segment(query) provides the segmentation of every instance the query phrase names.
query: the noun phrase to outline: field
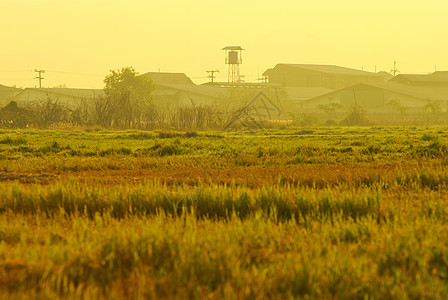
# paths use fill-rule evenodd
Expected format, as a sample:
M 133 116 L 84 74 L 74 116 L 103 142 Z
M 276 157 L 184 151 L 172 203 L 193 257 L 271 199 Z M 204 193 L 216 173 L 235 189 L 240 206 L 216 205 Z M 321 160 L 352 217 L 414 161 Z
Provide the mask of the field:
M 0 299 L 65 299 L 287 299 L 291 298 L 334 299 L 446 299 L 448 295 L 448 127 L 329 127 L 233 132 L 99 131 L 1 130 L 0 136 Z

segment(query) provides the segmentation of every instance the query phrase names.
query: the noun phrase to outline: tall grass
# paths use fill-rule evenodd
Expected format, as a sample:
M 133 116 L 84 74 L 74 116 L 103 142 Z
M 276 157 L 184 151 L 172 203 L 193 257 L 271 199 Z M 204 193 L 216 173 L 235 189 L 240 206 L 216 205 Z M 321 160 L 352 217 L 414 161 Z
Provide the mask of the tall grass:
M 97 214 L 108 214 L 113 217 L 122 219 L 132 215 L 146 216 L 155 215 L 162 212 L 168 215 L 177 216 L 185 212 L 193 213 L 198 219 L 227 220 L 234 215 L 244 220 L 259 214 L 281 221 L 308 219 L 332 219 L 338 216 L 355 220 L 368 216 L 378 216 L 381 212 L 381 195 L 376 192 L 357 193 L 333 193 L 329 191 L 321 195 L 317 192 L 313 197 L 307 189 L 263 188 L 253 190 L 221 186 L 204 186 L 196 188 L 185 186 L 167 190 L 166 186 L 160 185 L 156 183 L 136 186 L 119 186 L 87 185 L 76 183 L 65 183 L 43 186 L 39 185 L 28 187 L 17 184 L 2 185 L 0 191 L 0 209 L 5 212 L 17 213 L 27 215 L 45 215 L 49 217 L 63 213 L 70 216 L 77 215 L 85 216 L 92 218 Z
M 448 274 L 448 196 L 447 145 L 448 132 L 447 128 L 391 128 L 385 127 L 331 128 L 229 132 L 120 131 L 1 131 L 0 144 L 0 299 L 7 299 L 372 299 L 444 299 L 448 297 L 446 281 Z
M 292 221 L 278 223 L 258 215 L 243 221 L 239 218 L 231 218 L 226 222 L 215 222 L 208 219 L 198 220 L 194 214 L 184 213 L 175 219 L 160 213 L 151 218 L 131 216 L 119 221 L 108 214 L 96 215 L 92 219 L 79 216 L 68 217 L 62 213 L 50 219 L 39 217 L 35 219 L 10 213 L 0 218 L 1 231 L 10 232 L 8 238 L 2 238 L 0 253 L 3 258 L 0 264 L 0 291 L 12 298 L 27 296 L 61 298 L 71 297 L 112 298 L 235 298 L 242 299 L 265 298 L 398 298 L 402 297 L 443 298 L 447 295 L 445 280 L 447 247 L 440 240 L 446 240 L 446 227 L 433 219 L 415 221 L 406 218 L 379 226 L 374 218 L 367 217 L 360 223 L 351 219 L 334 219 L 332 223 L 314 220 L 305 227 Z M 23 228 L 18 234 L 17 227 Z

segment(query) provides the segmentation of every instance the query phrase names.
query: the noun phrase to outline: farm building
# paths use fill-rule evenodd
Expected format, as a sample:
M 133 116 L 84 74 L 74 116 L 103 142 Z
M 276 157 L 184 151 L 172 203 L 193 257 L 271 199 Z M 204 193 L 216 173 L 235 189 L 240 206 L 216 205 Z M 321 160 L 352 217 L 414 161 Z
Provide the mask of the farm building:
M 439 71 L 429 74 L 401 74 L 396 76 L 389 81 L 404 84 L 418 86 L 448 86 L 448 71 Z
M 294 64 L 277 64 L 275 67 L 264 72 L 263 75 L 268 77 L 269 83 L 276 84 L 287 87 L 321 87 L 331 89 L 339 89 L 358 83 L 385 83 L 389 78 L 383 72 L 375 73 L 353 69 L 332 65 L 295 64 Z
M 320 87 L 286 87 L 282 89 L 280 87 L 279 91 L 283 91 L 286 93 L 284 101 L 285 100 L 291 101 L 296 104 L 322 95 L 335 91 L 332 89 Z
M 198 104 L 207 104 L 218 105 L 226 107 L 233 105 L 237 105 L 251 101 L 257 95 L 261 92 L 270 99 L 274 99 L 281 102 L 286 112 L 297 112 L 295 104 L 333 91 L 331 89 L 311 87 L 290 87 L 244 88 L 236 89 L 229 87 L 221 87 L 209 85 L 195 85 L 191 86 L 173 85 L 163 85 L 156 88 L 154 95 L 155 103 L 166 103 L 182 105 L 188 105 L 193 103 Z
M 156 84 L 153 98 L 156 104 L 166 106 L 176 106 L 196 104 L 215 104 L 221 100 L 227 98 L 227 90 L 214 86 L 203 86 L 194 84 L 192 80 L 183 73 L 152 72 L 148 72 L 141 75 L 149 78 Z
M 279 99 L 272 98 L 268 96 L 264 91 L 260 91 L 252 100 L 248 102 L 248 106 L 253 107 L 253 114 L 254 118 L 258 121 L 267 120 L 285 120 L 287 119 L 284 106 Z
M 22 90 L 17 88 L 0 85 L 0 106 L 3 106 L 9 103 L 14 97 L 16 95 L 22 91 Z
M 194 84 L 190 78 L 188 77 L 183 73 L 179 73 L 157 72 L 147 72 L 147 73 L 140 75 L 146 77 L 147 77 L 153 80 L 156 85 L 194 85 Z
M 293 104 L 298 101 L 303 101 L 332 91 L 331 89 L 319 87 L 283 87 L 279 85 L 262 83 L 257 84 L 253 83 L 242 83 L 236 88 L 226 83 L 219 83 L 219 82 L 196 85 L 184 73 L 169 73 L 149 72 L 140 76 L 147 76 L 156 82 L 156 88 L 154 92 L 154 100 L 156 104 L 166 106 L 176 106 L 189 105 L 193 104 L 198 105 L 206 104 L 211 105 L 218 105 L 224 107 L 241 104 L 250 101 L 262 90 L 270 99 L 275 99 L 275 101 L 281 101 L 288 112 L 295 112 L 296 105 Z
M 218 104 L 229 97 L 227 89 L 214 86 L 210 86 L 182 84 L 176 85 L 162 84 L 156 86 L 154 93 L 154 100 L 156 104 L 166 106 L 178 106 L 195 104 L 199 105 L 203 104 L 207 104 L 211 105 Z
M 43 101 L 50 99 L 58 102 L 58 103 L 70 106 L 79 104 L 80 102 L 105 95 L 102 89 L 85 89 L 63 88 L 26 88 L 14 97 L 14 101 L 21 103 Z
M 390 104 L 397 103 L 414 111 L 419 111 L 424 110 L 426 105 L 432 102 L 437 103 L 442 111 L 447 111 L 448 107 L 448 86 L 414 86 L 405 84 L 389 82 L 391 83 L 360 83 L 319 96 L 302 102 L 298 104 L 300 109 L 309 110 L 318 109 L 320 105 L 324 105 L 332 103 L 336 103 L 346 107 L 351 107 L 357 105 L 362 107 L 370 111 L 378 111 L 376 112 L 386 111 L 391 109 Z

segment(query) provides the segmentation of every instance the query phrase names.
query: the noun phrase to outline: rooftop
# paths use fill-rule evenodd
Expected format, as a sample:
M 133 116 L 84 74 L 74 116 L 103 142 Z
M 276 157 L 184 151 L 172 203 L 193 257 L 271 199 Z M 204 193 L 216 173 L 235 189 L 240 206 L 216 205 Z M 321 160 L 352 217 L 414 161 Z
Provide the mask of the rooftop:
M 442 86 L 412 86 L 404 84 L 398 83 L 369 83 L 368 85 L 400 94 L 405 95 L 416 98 L 419 98 L 425 100 L 435 101 L 444 100 L 448 100 L 448 87 Z
M 176 85 L 161 85 L 156 89 L 155 94 L 167 93 L 166 89 L 167 90 L 183 92 L 190 94 L 194 94 L 201 95 L 217 99 L 225 99 L 228 95 L 227 89 L 221 88 L 216 86 L 208 85 L 186 85 L 178 84 Z
M 13 92 L 15 91 L 19 92 L 21 89 L 13 87 L 11 87 L 3 85 L 0 84 L 0 91 L 5 92 L 3 91 L 9 92 Z
M 281 63 L 283 64 L 277 64 L 273 69 L 269 69 L 265 71 L 263 75 L 267 75 L 271 72 L 277 68 L 285 67 L 301 69 L 304 69 L 312 71 L 330 74 L 340 75 L 357 76 L 380 76 L 376 73 L 360 70 L 354 69 L 333 65 L 329 65 L 307 64 L 287 64 Z
M 159 72 L 150 72 L 140 75 L 143 76 L 151 78 L 156 84 L 157 85 L 175 84 L 190 85 L 194 85 L 194 84 L 190 78 L 188 77 L 183 73 L 179 73 Z
M 222 49 L 223 50 L 245 50 L 240 46 L 227 46 Z
M 63 96 L 67 96 L 77 98 L 90 98 L 103 95 L 104 91 L 101 89 L 89 89 L 69 88 L 27 88 L 17 95 L 16 94 L 16 98 L 20 98 L 24 94 L 31 92 L 40 93 Z
M 295 101 L 303 101 L 323 95 L 328 93 L 333 92 L 333 90 L 328 88 L 318 87 L 285 87 L 285 92 L 286 90 L 288 100 Z
M 399 82 L 404 80 L 405 81 L 417 83 L 442 83 L 446 82 L 448 85 L 448 71 L 439 71 L 429 74 L 401 74 L 396 76 L 389 81 L 394 82 Z
M 348 90 L 364 87 L 366 86 L 384 90 L 403 95 L 419 99 L 423 101 L 433 101 L 448 100 L 448 87 L 442 86 L 415 86 L 399 83 L 390 82 L 388 83 L 360 83 L 341 89 L 332 92 L 317 96 L 305 102 L 311 101 L 322 96 L 328 96 L 341 92 L 339 91 Z

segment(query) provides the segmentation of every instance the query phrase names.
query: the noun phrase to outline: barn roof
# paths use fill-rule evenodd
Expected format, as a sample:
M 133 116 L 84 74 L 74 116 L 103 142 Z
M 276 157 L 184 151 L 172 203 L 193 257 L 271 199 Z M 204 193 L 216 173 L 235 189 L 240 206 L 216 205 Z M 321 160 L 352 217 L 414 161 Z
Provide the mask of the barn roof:
M 276 65 L 273 69 L 269 69 L 262 74 L 264 75 L 268 75 L 272 72 L 279 68 L 283 68 L 285 67 L 295 69 L 303 69 L 318 72 L 337 75 L 358 76 L 378 76 L 378 73 L 369 72 L 361 70 L 354 69 L 333 65 L 306 64 L 286 64 L 282 63 Z
M 435 80 L 441 80 L 448 81 L 448 71 L 437 71 L 431 74 L 430 73 L 430 77 Z
M 422 83 L 420 84 L 437 83 L 448 84 L 448 71 L 439 71 L 429 74 L 400 74 L 396 76 L 389 81 L 394 82 L 407 82 L 413 84 L 417 84 Z
M 396 83 L 369 83 L 369 85 L 392 92 L 408 96 L 425 100 L 437 101 L 442 100 L 448 100 L 448 86 L 412 86 L 404 84 Z
M 229 94 L 229 87 L 223 87 L 212 85 L 206 84 L 201 85 L 161 85 L 157 87 L 156 86 L 155 95 L 172 94 L 174 91 L 183 92 L 200 95 L 212 98 L 219 99 L 224 99 L 228 98 Z M 280 90 L 284 90 L 287 96 L 287 100 L 296 101 L 302 101 L 328 93 L 332 91 L 332 89 L 317 87 L 280 87 Z M 253 89 L 261 91 L 263 90 L 269 93 L 275 93 L 275 89 L 271 88 L 266 89 Z
M 149 78 L 153 80 L 156 84 L 157 85 L 194 85 L 194 84 L 190 78 L 188 77 L 183 73 L 179 73 L 157 72 L 148 72 L 146 73 L 141 75 Z
M 318 87 L 285 87 L 285 92 L 286 90 L 288 100 L 295 101 L 304 101 L 322 95 L 332 92 L 333 90 L 328 88 Z
M 0 84 L 0 91 L 5 92 L 3 91 L 8 92 L 15 92 L 13 91 L 19 92 L 21 89 L 13 87 L 11 87 L 3 85 Z
M 158 91 L 162 92 L 164 90 L 172 90 L 181 92 L 185 92 L 191 94 L 195 94 L 204 96 L 217 99 L 225 99 L 228 95 L 227 89 L 215 86 L 209 85 L 184 85 L 180 84 L 178 85 L 159 85 L 156 89 L 156 95 Z
M 84 98 L 91 98 L 100 96 L 104 95 L 104 91 L 101 89 L 90 89 L 68 88 L 27 88 L 15 96 L 15 99 L 22 100 L 27 99 L 27 95 L 32 93 L 37 94 L 42 94 L 49 95 L 70 97 L 83 99 Z M 34 100 L 36 99 L 31 99 Z
M 448 100 L 448 87 L 432 86 L 414 86 L 398 83 L 359 83 L 354 85 L 344 88 L 322 95 L 312 98 L 303 102 L 304 103 L 309 103 L 319 98 L 324 97 L 330 97 L 339 93 L 345 90 L 351 90 L 359 88 L 367 87 L 379 89 L 406 96 L 422 100 L 423 101 L 433 101 Z

